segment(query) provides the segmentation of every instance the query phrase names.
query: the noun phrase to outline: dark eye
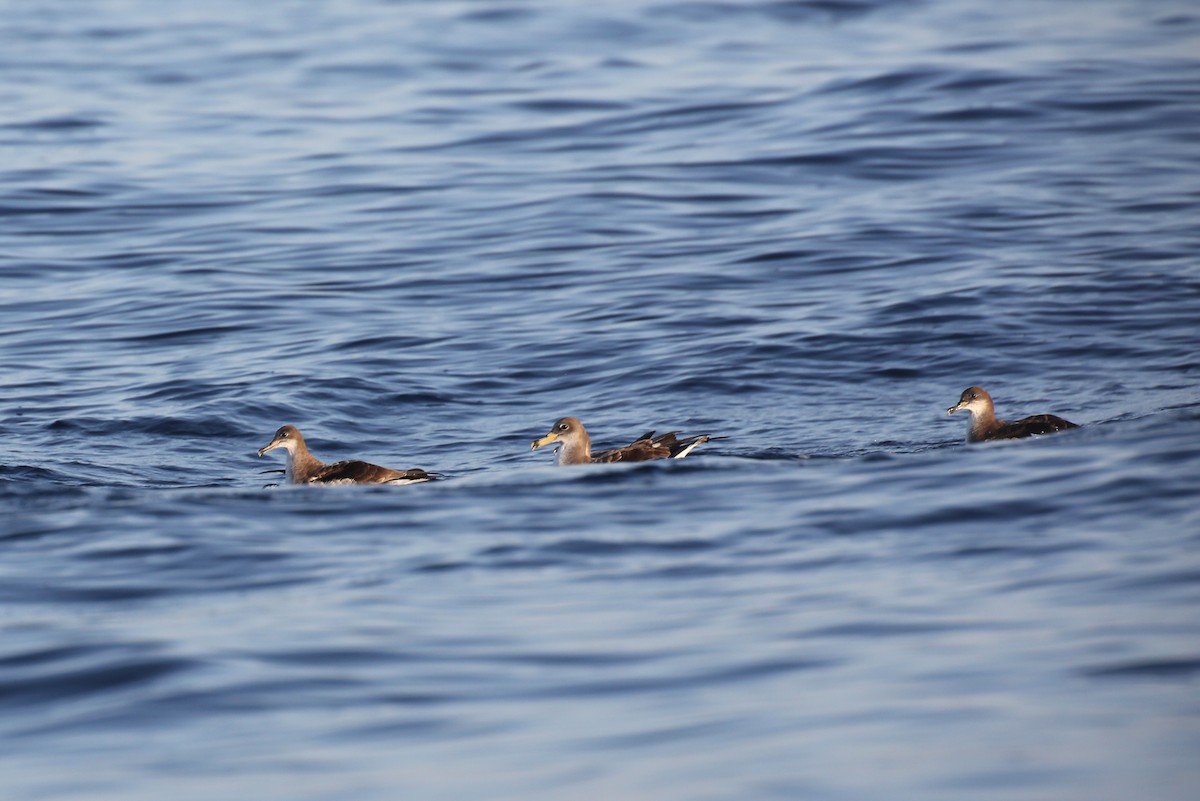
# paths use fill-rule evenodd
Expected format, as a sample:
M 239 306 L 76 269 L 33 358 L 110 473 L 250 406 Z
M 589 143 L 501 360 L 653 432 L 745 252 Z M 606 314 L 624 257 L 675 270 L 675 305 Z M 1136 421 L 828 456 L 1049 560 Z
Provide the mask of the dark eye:
M 564 423 L 563 423 L 558 426 L 558 430 L 563 431 L 564 431 L 568 430 L 568 425 Z
M 977 399 L 978 397 L 977 393 L 971 393 L 969 397 L 970 397 L 971 400 Z
M 290 436 L 289 432 L 285 431 L 281 431 L 278 436 L 281 438 L 286 438 Z

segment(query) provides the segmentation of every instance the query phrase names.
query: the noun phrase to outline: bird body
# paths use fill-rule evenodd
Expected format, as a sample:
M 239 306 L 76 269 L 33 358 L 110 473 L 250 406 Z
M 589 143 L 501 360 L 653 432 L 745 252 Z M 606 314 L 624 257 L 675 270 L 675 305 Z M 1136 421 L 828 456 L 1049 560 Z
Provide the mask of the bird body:
M 655 432 L 651 431 L 644 434 L 629 445 L 593 453 L 589 434 L 581 421 L 573 417 L 565 417 L 557 420 L 547 435 L 531 443 L 531 451 L 553 443 L 558 443 L 557 462 L 562 465 L 599 463 L 636 462 L 667 458 L 677 459 L 686 457 L 698 444 L 710 441 L 712 437 L 708 434 L 681 438 L 674 432 L 655 436 Z
M 288 484 L 407 484 L 424 482 L 436 479 L 436 475 L 418 468 L 400 471 L 357 460 L 349 460 L 326 464 L 314 457 L 308 449 L 303 437 L 294 426 L 286 425 L 278 429 L 270 443 L 257 451 L 260 457 L 273 449 L 282 448 L 286 451 L 286 479 Z
M 967 438 L 967 442 L 1014 439 L 1047 434 L 1080 427 L 1076 424 L 1051 414 L 1040 414 L 1009 422 L 998 419 L 995 415 L 993 401 L 989 393 L 981 387 L 973 386 L 963 391 L 958 403 L 946 410 L 948 415 L 963 410 L 970 412 L 972 419 Z

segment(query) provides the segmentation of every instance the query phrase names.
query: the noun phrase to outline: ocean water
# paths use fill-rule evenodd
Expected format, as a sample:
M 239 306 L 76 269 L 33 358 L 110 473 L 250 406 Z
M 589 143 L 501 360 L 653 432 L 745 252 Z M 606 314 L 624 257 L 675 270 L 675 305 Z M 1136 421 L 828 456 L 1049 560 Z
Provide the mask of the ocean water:
M 1183 1 L 782 0 L 177 3 L 55 0 L 7 5 L 0 26 L 0 796 L 5 799 L 815 799 L 820 800 L 1193 799 L 1200 779 L 1200 8 Z M 565 469 L 528 444 L 563 414 L 583 418 L 601 448 L 653 429 L 724 435 L 681 462 Z M 297 424 L 318 456 L 440 471 L 446 480 L 408 487 L 278 488 L 279 454 L 254 455 L 282 423 Z M 989 388 L 1003 417 L 1055 412 L 1085 427 L 1037 440 L 966 446 L 966 420 L 944 412 L 971 383 Z

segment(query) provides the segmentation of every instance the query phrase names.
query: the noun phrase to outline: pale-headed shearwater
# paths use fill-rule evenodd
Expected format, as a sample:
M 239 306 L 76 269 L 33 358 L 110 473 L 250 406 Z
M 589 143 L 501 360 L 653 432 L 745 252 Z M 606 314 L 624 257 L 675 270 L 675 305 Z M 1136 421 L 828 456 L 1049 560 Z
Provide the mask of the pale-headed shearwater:
M 697 446 L 714 438 L 707 434 L 679 439 L 674 431 L 655 437 L 653 431 L 647 432 L 629 445 L 592 454 L 590 436 L 581 421 L 573 417 L 565 417 L 557 420 L 547 435 L 531 443 L 531 451 L 558 442 L 557 461 L 560 465 L 596 463 L 637 462 L 663 458 L 683 458 Z
M 1020 438 L 1051 433 L 1081 427 L 1076 424 L 1054 415 L 1046 414 L 1036 415 L 1010 422 L 997 419 L 994 413 L 993 401 L 990 395 L 982 387 L 974 386 L 963 391 L 957 404 L 946 411 L 948 415 L 963 410 L 971 412 L 972 420 L 967 437 L 967 442 Z
M 300 432 L 293 425 L 285 425 L 277 430 L 271 442 L 257 452 L 260 457 L 271 450 L 282 448 L 286 450 L 286 480 L 291 484 L 410 484 L 435 480 L 437 476 L 424 470 L 416 468 L 400 471 L 357 460 L 342 461 L 331 464 L 322 463 L 310 453 Z

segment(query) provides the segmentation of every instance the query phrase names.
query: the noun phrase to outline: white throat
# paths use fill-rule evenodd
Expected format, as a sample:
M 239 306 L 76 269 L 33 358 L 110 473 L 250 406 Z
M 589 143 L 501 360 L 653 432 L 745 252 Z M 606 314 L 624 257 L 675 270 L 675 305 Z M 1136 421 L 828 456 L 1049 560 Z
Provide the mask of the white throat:
M 557 460 L 557 464 L 560 465 L 587 463 L 591 461 L 590 445 L 578 440 L 567 441 L 563 440 L 560 446 L 556 451 Z
M 294 443 L 289 441 L 284 444 L 282 448 L 285 452 L 285 465 L 286 483 L 290 484 L 294 482 Z

